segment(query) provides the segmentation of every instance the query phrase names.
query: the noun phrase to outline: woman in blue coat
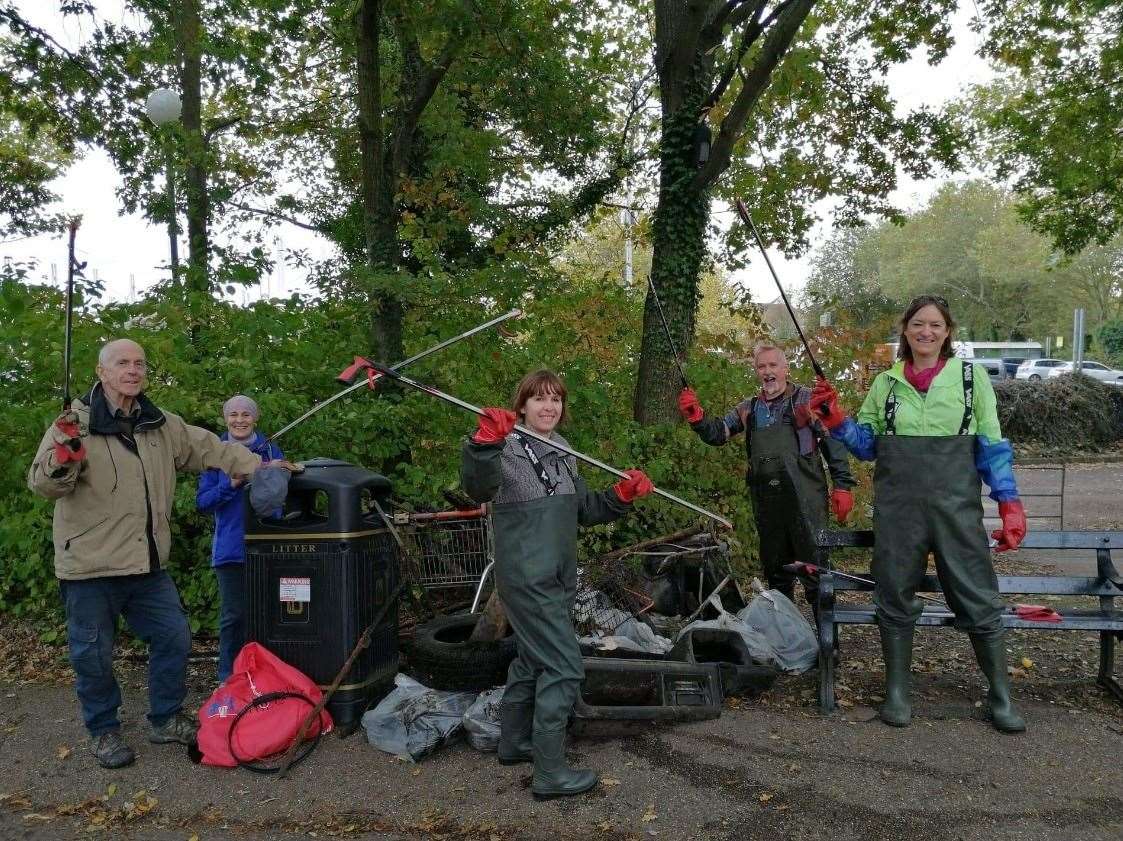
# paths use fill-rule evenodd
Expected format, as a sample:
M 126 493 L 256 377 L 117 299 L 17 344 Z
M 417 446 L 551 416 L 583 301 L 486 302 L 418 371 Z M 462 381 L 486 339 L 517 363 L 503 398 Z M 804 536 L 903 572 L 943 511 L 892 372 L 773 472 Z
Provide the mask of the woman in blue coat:
M 245 642 L 246 626 L 244 563 L 245 559 L 245 490 L 243 481 L 217 469 L 209 469 L 200 476 L 197 493 L 197 506 L 200 511 L 215 514 L 215 531 L 212 550 L 212 562 L 217 578 L 220 597 L 218 679 L 221 684 L 230 674 L 234 658 Z M 259 411 L 256 403 L 246 395 L 234 395 L 223 404 L 223 416 L 228 430 L 220 436 L 222 440 L 240 443 L 262 458 L 263 462 L 283 459 L 281 450 L 256 429 Z

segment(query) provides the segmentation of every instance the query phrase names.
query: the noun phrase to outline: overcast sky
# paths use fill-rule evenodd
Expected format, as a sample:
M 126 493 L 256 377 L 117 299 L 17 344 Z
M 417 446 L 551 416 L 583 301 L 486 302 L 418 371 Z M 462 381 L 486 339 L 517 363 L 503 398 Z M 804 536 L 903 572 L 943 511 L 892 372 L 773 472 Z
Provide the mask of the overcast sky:
M 165 274 L 170 249 L 166 225 L 153 225 L 137 215 L 123 214 L 115 195 L 119 179 L 106 153 L 93 149 L 50 186 L 60 197 L 59 209 L 83 215 L 78 241 L 79 258 L 88 262 L 87 274 L 96 270 L 111 299 L 127 299 L 132 289 L 139 293 Z M 891 92 L 904 110 L 923 105 L 938 106 L 955 97 L 968 86 L 990 78 L 989 67 L 976 56 L 977 36 L 966 26 L 975 9 L 972 0 L 964 0 L 954 22 L 956 44 L 948 58 L 936 67 L 930 67 L 922 55 L 894 70 L 889 80 Z M 65 282 L 65 241 L 60 233 L 0 245 L 0 257 L 16 260 L 37 259 L 42 277 L 51 278 L 51 264 L 55 264 L 59 283 Z M 67 45 L 80 44 L 85 34 L 79 26 L 58 14 L 56 0 L 21 0 L 22 12 Z M 275 230 L 284 245 L 308 249 L 312 256 L 325 259 L 335 253 L 329 243 L 311 232 L 287 224 Z M 922 205 L 949 176 L 917 183 L 903 175 L 893 200 L 908 209 Z M 767 301 L 776 298 L 776 288 L 762 261 L 757 259 L 749 270 L 735 274 L 733 279 L 751 289 L 754 300 Z M 800 287 L 807 271 L 808 257 L 787 261 L 782 254 L 772 250 L 770 257 L 789 293 Z M 270 295 L 281 295 L 304 288 L 301 273 L 281 268 L 267 282 Z M 107 21 L 121 21 L 123 14 L 121 0 L 97 0 L 99 15 Z M 813 245 L 829 236 L 829 203 L 817 209 L 824 220 L 812 233 Z M 732 224 L 732 212 L 715 204 L 720 224 Z M 238 300 L 257 298 L 260 289 L 238 294 Z M 180 253 L 183 260 L 187 250 L 181 229 Z

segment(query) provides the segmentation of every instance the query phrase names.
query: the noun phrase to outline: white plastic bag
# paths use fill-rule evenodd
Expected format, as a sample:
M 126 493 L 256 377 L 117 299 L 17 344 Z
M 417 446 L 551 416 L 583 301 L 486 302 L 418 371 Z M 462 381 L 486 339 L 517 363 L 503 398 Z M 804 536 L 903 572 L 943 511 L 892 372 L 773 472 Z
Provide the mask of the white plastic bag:
M 395 688 L 373 709 L 366 712 L 361 719 L 369 743 L 380 750 L 411 761 L 417 761 L 454 738 L 463 727 L 462 716 L 477 696 L 472 692 L 448 692 L 431 689 L 400 673 L 395 676 Z
M 736 617 L 764 635 L 777 654 L 776 665 L 786 673 L 799 674 L 808 671 L 816 665 L 818 658 L 818 643 L 813 629 L 796 606 L 785 595 L 774 589 L 759 592 L 748 606 L 738 613 Z

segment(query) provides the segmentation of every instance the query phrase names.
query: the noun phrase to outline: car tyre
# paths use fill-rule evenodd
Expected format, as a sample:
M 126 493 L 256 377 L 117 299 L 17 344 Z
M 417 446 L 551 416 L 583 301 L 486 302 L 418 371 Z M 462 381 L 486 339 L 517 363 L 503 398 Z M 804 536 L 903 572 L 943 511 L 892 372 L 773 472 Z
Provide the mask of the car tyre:
M 428 687 L 443 690 L 480 691 L 505 684 L 509 665 L 516 655 L 515 639 L 509 628 L 507 636 L 498 641 L 474 642 L 469 640 L 480 614 L 465 614 L 438 617 L 416 627 L 412 645 L 408 652 L 410 671 L 419 681 Z
M 1033 381 L 1039 381 L 1041 380 L 1041 376 L 1037 374 L 1031 374 L 1028 376 L 1028 380 Z

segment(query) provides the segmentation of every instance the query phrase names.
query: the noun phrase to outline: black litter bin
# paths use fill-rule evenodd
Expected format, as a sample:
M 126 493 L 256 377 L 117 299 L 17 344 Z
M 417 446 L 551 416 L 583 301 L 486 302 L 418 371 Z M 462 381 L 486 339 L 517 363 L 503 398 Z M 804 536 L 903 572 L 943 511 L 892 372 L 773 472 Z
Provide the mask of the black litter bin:
M 383 476 L 340 460 L 316 459 L 305 463 L 305 471 L 292 477 L 283 511 L 279 518 L 260 518 L 247 506 L 246 549 L 247 635 L 327 689 L 360 637 L 399 582 L 397 545 L 369 501 L 373 500 L 388 511 L 391 483 Z M 327 706 L 341 733 L 353 732 L 366 708 L 390 690 L 399 665 L 398 611 L 396 603 L 389 610 Z

